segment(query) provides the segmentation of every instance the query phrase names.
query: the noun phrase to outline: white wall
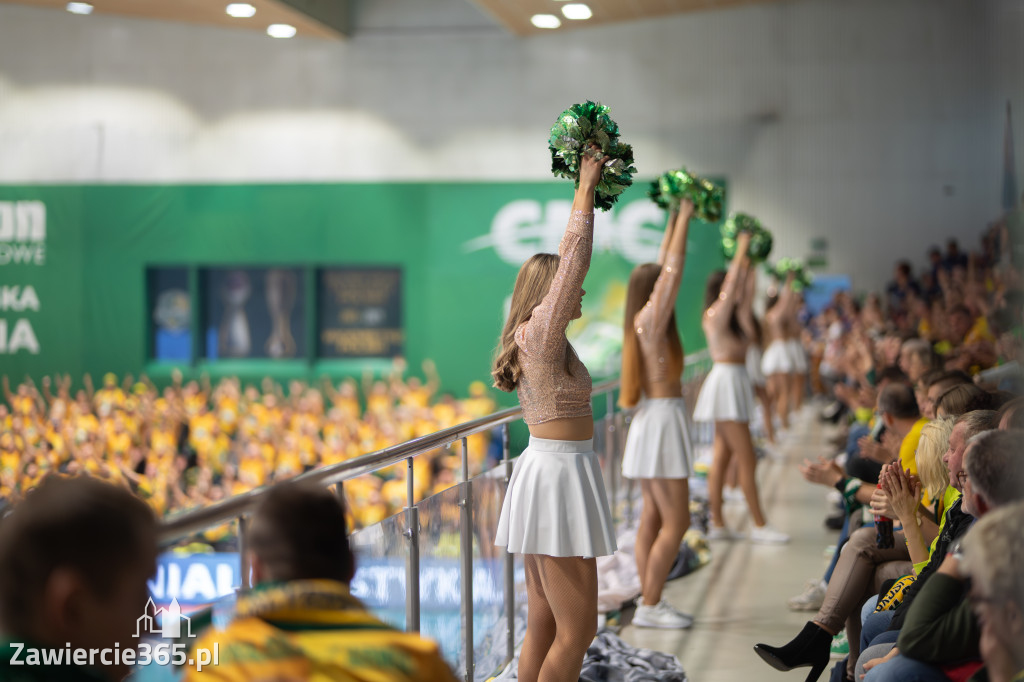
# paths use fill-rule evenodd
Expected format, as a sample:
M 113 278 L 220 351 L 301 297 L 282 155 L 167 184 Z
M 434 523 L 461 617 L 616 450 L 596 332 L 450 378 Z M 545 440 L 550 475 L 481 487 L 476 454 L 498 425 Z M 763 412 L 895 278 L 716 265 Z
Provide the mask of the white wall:
M 878 286 L 889 276 L 895 257 L 907 255 L 922 263 L 925 246 L 956 234 L 967 242 L 999 212 L 1004 101 L 1014 99 L 1018 160 L 1024 165 L 1024 10 L 1019 0 L 803 0 L 700 13 L 525 39 L 508 36 L 464 0 L 390 0 L 367 5 L 360 17 L 361 32 L 348 42 L 275 41 L 255 33 L 58 12 L 0 4 L 0 182 L 216 182 L 396 179 L 540 179 L 549 177 L 546 130 L 561 108 L 585 98 L 599 99 L 612 108 L 645 178 L 682 163 L 701 173 L 728 176 L 733 207 L 758 215 L 777 235 L 777 255 L 805 256 L 811 237 L 827 237 L 831 271 L 853 273 L 859 286 Z

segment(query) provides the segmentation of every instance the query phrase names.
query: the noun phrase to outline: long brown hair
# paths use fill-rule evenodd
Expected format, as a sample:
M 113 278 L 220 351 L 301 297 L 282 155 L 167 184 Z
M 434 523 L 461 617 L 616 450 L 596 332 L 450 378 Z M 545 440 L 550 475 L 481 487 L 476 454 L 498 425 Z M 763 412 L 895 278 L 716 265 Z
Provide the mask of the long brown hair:
M 522 324 L 529 320 L 535 308 L 540 304 L 550 288 L 555 276 L 560 260 L 558 255 L 542 253 L 530 257 L 520 268 L 513 290 L 509 314 L 501 335 L 492 368 L 493 386 L 503 391 L 510 392 L 516 390 L 522 371 L 519 361 L 519 349 L 515 340 L 515 333 Z M 570 363 L 576 356 L 574 349 L 567 341 L 565 364 L 565 371 L 571 375 Z
M 623 330 L 622 364 L 619 403 L 620 407 L 629 408 L 635 406 L 639 400 L 643 385 L 644 372 L 643 359 L 634 325 L 635 317 L 647 303 L 661 270 L 661 266 L 654 263 L 638 265 L 631 273 L 627 293 Z M 674 308 L 668 323 L 667 332 L 670 352 L 677 364 L 681 364 L 683 353 L 682 346 L 677 327 Z

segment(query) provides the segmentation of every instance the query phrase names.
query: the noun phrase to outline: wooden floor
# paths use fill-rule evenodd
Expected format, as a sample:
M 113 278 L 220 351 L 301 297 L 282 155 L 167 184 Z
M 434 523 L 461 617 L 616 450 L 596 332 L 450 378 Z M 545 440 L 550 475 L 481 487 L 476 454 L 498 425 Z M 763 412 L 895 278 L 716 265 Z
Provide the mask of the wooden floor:
M 785 673 L 769 668 L 751 649 L 756 642 L 782 644 L 792 638 L 813 614 L 789 611 L 786 600 L 802 591 L 808 579 L 821 577 L 826 566 L 825 549 L 836 542 L 839 533 L 824 528 L 827 489 L 804 482 L 796 466 L 805 458 L 814 458 L 833 449 L 826 441 L 835 428 L 817 421 L 817 407 L 806 406 L 777 450 L 778 459 L 764 459 L 759 463 L 758 476 L 763 505 L 769 523 L 793 536 L 790 544 L 782 546 L 762 546 L 743 541 L 713 542 L 711 563 L 691 575 L 669 583 L 663 596 L 674 606 L 695 616 L 696 622 L 691 630 L 660 630 L 625 626 L 620 636 L 632 645 L 676 654 L 692 682 L 803 681 L 807 668 Z M 745 529 L 749 524 L 744 503 L 729 503 L 725 511 L 731 527 Z M 828 670 L 820 678 L 827 679 Z

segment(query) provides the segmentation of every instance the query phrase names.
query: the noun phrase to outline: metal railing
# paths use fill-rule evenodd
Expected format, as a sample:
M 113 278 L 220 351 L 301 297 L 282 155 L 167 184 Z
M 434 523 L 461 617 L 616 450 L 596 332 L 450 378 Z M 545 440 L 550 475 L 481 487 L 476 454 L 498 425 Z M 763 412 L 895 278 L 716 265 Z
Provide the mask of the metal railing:
M 404 510 L 406 549 L 406 631 L 420 631 L 420 534 L 419 503 L 415 500 L 414 458 L 461 441 L 460 517 L 459 527 L 460 605 L 464 652 L 464 676 L 467 681 L 474 680 L 473 585 L 473 482 L 470 478 L 467 441 L 470 435 L 502 427 L 502 470 L 506 488 L 514 467 L 510 448 L 509 425 L 522 417 L 521 407 L 514 407 L 343 462 L 310 471 L 278 485 L 302 483 L 326 486 L 337 485 L 339 494 L 345 481 L 407 461 L 407 505 Z M 251 588 L 246 553 L 245 531 L 247 518 L 259 504 L 270 488 L 251 491 L 164 521 L 160 535 L 161 545 L 167 546 L 207 529 L 237 520 L 243 589 Z M 609 497 L 613 505 L 620 499 L 619 462 L 624 444 L 625 416 L 618 408 L 613 395 L 620 382 L 616 379 L 594 384 L 592 399 L 606 399 L 606 413 L 595 426 L 595 439 L 601 433 L 607 454 L 604 465 Z M 504 606 L 506 625 L 507 664 L 513 656 L 515 648 L 515 612 L 514 556 L 504 551 Z M 684 374 L 684 392 L 692 409 L 695 388 L 699 386 L 709 364 L 706 351 L 687 356 Z M 631 484 L 625 492 L 626 518 L 632 519 L 632 488 Z

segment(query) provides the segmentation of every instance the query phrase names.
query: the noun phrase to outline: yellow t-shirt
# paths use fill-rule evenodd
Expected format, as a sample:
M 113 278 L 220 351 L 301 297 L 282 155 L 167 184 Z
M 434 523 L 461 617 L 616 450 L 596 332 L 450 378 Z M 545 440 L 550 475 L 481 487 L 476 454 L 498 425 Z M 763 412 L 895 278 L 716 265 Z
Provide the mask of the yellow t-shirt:
M 921 436 L 921 432 L 924 426 L 930 422 L 927 418 L 921 417 L 914 425 L 902 441 L 899 452 L 899 458 L 901 465 L 904 470 L 909 470 L 912 475 L 917 475 L 916 452 Z
M 901 467 L 905 470 L 909 470 L 911 474 L 916 476 L 918 472 L 916 461 L 916 452 L 921 436 L 921 432 L 924 426 L 930 422 L 927 418 L 921 417 L 914 425 L 902 441 L 899 452 L 899 458 Z M 929 505 L 930 503 L 927 493 L 923 493 L 922 500 L 922 504 Z
M 964 345 L 986 342 L 994 342 L 995 338 L 990 329 L 986 318 L 983 316 L 976 319 L 971 328 L 965 336 L 964 341 Z

